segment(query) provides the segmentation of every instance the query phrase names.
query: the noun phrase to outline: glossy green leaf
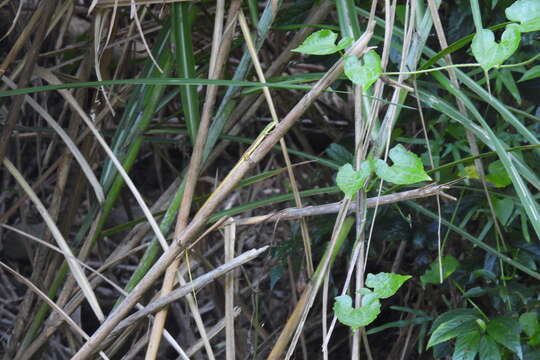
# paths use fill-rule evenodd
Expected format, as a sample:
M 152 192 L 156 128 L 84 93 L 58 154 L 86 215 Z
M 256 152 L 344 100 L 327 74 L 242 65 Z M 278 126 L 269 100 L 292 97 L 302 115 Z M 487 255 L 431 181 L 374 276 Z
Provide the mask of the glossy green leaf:
M 430 264 L 430 266 L 420 278 L 422 285 L 424 286 L 429 283 L 434 284 L 440 284 L 440 280 L 439 259 Z M 451 255 L 446 255 L 441 258 L 442 265 L 443 271 L 443 280 L 449 277 L 459 267 L 460 263 L 456 258 Z
M 517 22 L 521 24 L 519 28 L 521 32 L 527 32 L 536 31 L 540 30 L 540 1 L 536 0 L 518 0 L 505 10 L 506 15 L 509 20 Z
M 477 331 L 479 331 L 479 327 L 474 318 L 470 315 L 464 315 L 460 316 L 456 316 L 448 321 L 443 323 L 434 330 L 428 342 L 427 348 L 429 348 L 433 346 L 452 339 L 467 333 L 471 333 Z
M 352 198 L 364 185 L 366 180 L 371 172 L 371 168 L 368 161 L 361 162 L 360 170 L 356 171 L 353 168 L 351 164 L 346 164 L 341 167 L 340 168 L 336 177 L 336 182 L 338 186 L 344 193 L 347 197 Z
M 388 166 L 383 160 L 378 159 L 375 165 L 377 175 L 384 180 L 395 184 L 404 185 L 413 184 L 418 182 L 432 180 L 425 171 L 421 160 L 418 156 L 411 152 L 408 152 L 400 143 L 390 150 L 389 155 L 394 164 L 392 166 Z
M 475 34 L 471 47 L 473 54 L 475 58 L 485 71 L 487 71 L 496 66 L 500 65 L 514 53 L 519 46 L 521 35 L 518 24 L 509 24 L 506 28 L 502 35 L 500 43 L 496 43 L 494 34 L 491 30 L 483 29 Z
M 335 42 L 338 35 L 333 31 L 325 29 L 326 30 L 320 30 L 308 36 L 300 46 L 291 51 L 313 55 L 327 55 L 335 53 L 346 48 L 352 43 L 353 39 L 349 37 L 342 38 L 336 46 Z
M 521 327 L 521 328 L 527 335 L 527 336 L 531 337 L 540 330 L 540 325 L 538 321 L 538 316 L 536 312 L 535 311 L 531 311 L 531 312 L 524 313 L 520 315 L 519 319 L 519 323 Z
M 511 184 L 512 182 L 505 168 L 503 163 L 499 160 L 490 163 L 488 170 L 489 172 L 485 179 L 492 183 L 495 187 L 502 188 L 507 186 Z
M 507 317 L 498 317 L 488 322 L 486 330 L 487 334 L 497 342 L 515 353 L 519 359 L 523 359 L 522 349 L 520 342 L 520 326 L 517 320 Z
M 382 72 L 381 61 L 381 57 L 373 50 L 371 50 L 362 57 L 363 63 L 355 56 L 346 56 L 344 59 L 344 73 L 354 84 L 362 86 L 364 92 L 379 78 Z
M 519 82 L 521 82 L 534 79 L 540 77 L 540 65 L 537 65 L 533 67 L 526 71 L 518 81 Z
M 364 326 L 366 326 L 375 320 L 379 314 L 381 305 L 379 299 L 372 295 L 365 295 L 362 299 L 362 306 L 356 309 L 352 307 L 352 297 L 346 295 L 336 297 L 333 309 L 338 320 L 342 323 L 349 326 L 354 330 Z
M 514 203 L 513 199 L 509 198 L 500 199 L 498 198 L 493 199 L 494 210 L 497 217 L 500 221 L 503 226 L 507 224 L 514 210 Z
M 477 330 L 464 334 L 458 337 L 456 343 L 453 355 L 451 360 L 474 360 L 478 352 L 481 338 L 481 334 L 478 328 Z
M 501 355 L 499 349 L 495 341 L 489 336 L 483 336 L 480 341 L 479 348 L 479 359 L 501 360 Z
M 375 275 L 370 273 L 367 276 L 365 284 L 369 287 L 374 289 L 373 291 L 375 295 L 382 299 L 388 298 L 394 295 L 405 282 L 412 277 L 409 275 L 403 275 L 391 273 L 379 273 Z
M 476 310 L 468 308 L 461 308 L 459 309 L 451 310 L 444 313 L 438 316 L 433 323 L 430 332 L 431 333 L 444 323 L 449 321 L 457 317 L 468 317 L 468 320 L 474 321 L 478 320 L 479 316 L 478 312 Z

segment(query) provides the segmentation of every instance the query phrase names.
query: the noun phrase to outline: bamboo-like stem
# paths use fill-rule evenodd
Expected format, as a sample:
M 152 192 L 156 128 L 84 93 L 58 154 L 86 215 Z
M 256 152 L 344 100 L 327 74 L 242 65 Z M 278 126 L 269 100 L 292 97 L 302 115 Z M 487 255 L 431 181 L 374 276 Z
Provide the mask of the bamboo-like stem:
M 229 272 L 225 277 L 225 318 L 226 352 L 226 360 L 236 360 L 236 355 L 235 346 L 234 311 L 235 279 L 235 272 Z M 224 247 L 224 259 L 226 263 L 232 261 L 234 257 L 236 237 L 236 225 L 234 221 L 228 223 L 225 228 Z

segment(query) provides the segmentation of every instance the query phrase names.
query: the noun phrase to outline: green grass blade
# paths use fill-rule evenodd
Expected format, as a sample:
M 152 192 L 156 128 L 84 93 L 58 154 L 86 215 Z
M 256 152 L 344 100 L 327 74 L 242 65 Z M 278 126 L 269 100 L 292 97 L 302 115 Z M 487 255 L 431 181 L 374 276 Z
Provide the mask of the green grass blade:
M 172 7 L 172 38 L 175 48 L 176 71 L 179 78 L 195 78 L 195 62 L 192 41 L 192 36 L 189 10 L 192 5 L 188 2 L 181 2 L 179 3 L 174 3 Z M 186 125 L 192 144 L 194 144 L 200 118 L 199 105 L 199 99 L 196 86 L 193 85 L 189 86 L 180 86 L 181 101 Z
M 496 249 L 492 247 L 465 231 L 460 227 L 453 224 L 446 219 L 442 218 L 441 220 L 443 224 L 456 233 L 487 252 L 499 258 L 503 261 L 536 279 L 540 280 L 540 273 L 537 272 L 514 260 Z M 413 201 L 406 201 L 406 205 L 433 219 L 438 221 L 438 215 Z
M 282 83 L 264 83 L 252 81 L 222 80 L 191 78 L 184 79 L 178 78 L 138 78 L 134 79 L 110 80 L 82 82 L 65 83 L 57 85 L 49 85 L 32 87 L 16 89 L 12 90 L 0 91 L 0 98 L 18 95 L 27 94 L 63 89 L 70 89 L 88 87 L 95 87 L 115 85 L 150 85 L 173 86 L 206 85 L 212 85 L 236 87 L 265 87 L 283 89 L 306 90 L 310 90 L 311 86 Z
M 516 158 L 507 152 L 508 146 L 498 138 L 491 128 L 467 97 L 462 97 L 466 106 L 468 111 L 472 114 L 481 125 L 481 129 L 478 129 L 478 126 L 474 126 L 475 132 L 484 143 L 492 146 L 497 153 L 512 181 L 515 190 L 528 216 L 530 221 L 538 236 L 540 237 L 540 214 L 538 205 L 523 179 L 516 165 Z M 453 89 L 457 96 L 460 96 L 458 91 Z M 446 79 L 439 74 L 438 79 Z M 443 86 L 447 83 L 443 81 Z M 534 145 L 538 144 L 537 140 Z
M 479 139 L 481 141 L 493 150 L 496 150 L 491 142 L 489 137 L 482 127 L 479 126 L 470 119 L 459 112 L 454 105 L 450 105 L 442 99 L 432 94 L 432 92 L 427 92 L 420 89 L 419 93 L 421 100 L 428 106 L 446 115 L 450 118 L 456 121 L 476 135 Z M 540 190 L 540 180 L 534 171 L 533 171 L 518 157 L 514 155 L 509 155 L 517 168 L 524 178 L 532 185 L 536 187 Z M 509 149 L 504 143 L 507 150 Z

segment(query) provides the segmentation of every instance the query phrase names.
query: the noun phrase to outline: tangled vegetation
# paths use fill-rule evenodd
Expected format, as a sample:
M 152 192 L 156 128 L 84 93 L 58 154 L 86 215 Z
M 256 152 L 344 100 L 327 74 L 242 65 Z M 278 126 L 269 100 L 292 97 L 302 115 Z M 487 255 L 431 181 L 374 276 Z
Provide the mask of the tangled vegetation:
M 540 96 L 540 2 L 536 0 L 371 0 L 209 0 L 191 1 L 165 0 L 9 0 L 0 2 L 0 301 L 0 354 L 3 359 L 320 359 L 540 359 L 539 284 L 540 244 Z

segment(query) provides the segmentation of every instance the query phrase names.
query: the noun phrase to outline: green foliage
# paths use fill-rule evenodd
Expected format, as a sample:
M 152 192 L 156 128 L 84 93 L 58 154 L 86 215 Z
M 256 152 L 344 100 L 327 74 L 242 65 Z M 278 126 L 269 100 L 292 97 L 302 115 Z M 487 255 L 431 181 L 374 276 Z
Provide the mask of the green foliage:
M 418 182 L 431 180 L 431 178 L 425 171 L 421 159 L 413 153 L 407 151 L 400 143 L 389 151 L 389 158 L 393 161 L 393 165 L 389 166 L 382 160 L 377 160 L 375 167 L 377 175 L 384 180 L 395 184 L 404 185 L 413 184 Z
M 532 223 L 537 235 L 537 205 L 529 189 L 535 188 L 540 181 L 536 175 L 538 171 L 529 167 L 530 159 L 536 159 L 537 154 L 530 157 L 523 151 L 511 152 L 510 148 L 528 144 L 538 144 L 538 101 L 526 96 L 524 85 L 537 87 L 540 69 L 535 56 L 540 50 L 536 35 L 527 33 L 540 30 L 540 2 L 535 0 L 499 1 L 456 0 L 456 7 L 450 11 L 453 17 L 463 19 L 462 23 L 452 25 L 457 31 L 456 42 L 437 54 L 431 51 L 423 51 L 428 61 L 415 68 L 429 69 L 438 64 L 442 66 L 444 55 L 467 58 L 468 45 L 477 63 L 485 73 L 494 68 L 500 69 L 485 78 L 480 70 L 455 70 L 463 89 L 456 89 L 444 72 L 431 72 L 435 82 L 424 76 L 419 93 L 420 100 L 429 107 L 427 124 L 435 166 L 446 167 L 445 171 L 433 170 L 440 182 L 452 180 L 458 174 L 469 179 L 479 179 L 465 135 L 470 131 L 480 142 L 480 152 L 492 150 L 498 157 L 485 160 L 489 193 L 483 197 L 479 181 L 466 180 L 457 206 L 443 212 L 444 246 L 456 249 L 456 233 L 460 239 L 459 247 L 463 255 L 461 263 L 449 254 L 433 262 L 424 270 L 436 248 L 435 231 L 410 230 L 402 229 L 397 237 L 401 239 L 414 238 L 414 259 L 424 259 L 414 265 L 424 291 L 437 294 L 433 301 L 442 306 L 470 304 L 477 310 L 457 309 L 446 312 L 436 318 L 428 335 L 426 326 L 429 316 L 421 315 L 418 323 L 406 320 L 392 321 L 377 328 L 377 332 L 394 327 L 422 325 L 418 342 L 437 349 L 436 356 L 458 359 L 487 359 L 534 358 L 540 344 L 540 326 L 536 312 L 524 312 L 517 321 L 515 312 L 534 308 L 539 304 L 516 273 L 517 268 L 535 277 L 540 259 L 540 248 L 528 231 Z M 393 185 L 409 185 L 432 180 L 419 157 L 399 144 L 389 151 L 390 163 L 379 159 L 380 152 L 373 152 L 356 171 L 351 165 L 354 155 L 342 147 L 330 146 L 326 154 L 341 165 L 336 178 L 337 185 L 347 198 L 352 198 L 361 189 L 370 190 L 368 183 L 372 174 Z M 381 299 L 392 296 L 408 277 L 398 278 L 382 273 L 366 277 L 366 289 L 358 290 L 363 296 L 359 308 L 353 308 L 353 300 L 348 295 L 336 297 L 334 311 L 339 321 L 355 329 L 368 325 L 375 320 L 381 311 Z M 380 56 L 372 49 L 361 58 L 347 55 L 344 59 L 344 75 L 365 92 L 383 75 Z M 417 147 L 425 146 L 425 141 L 399 121 L 387 134 L 400 134 L 391 139 Z M 496 236 L 485 196 L 490 196 L 505 238 L 495 246 L 488 245 Z M 320 46 L 324 54 L 335 53 L 341 42 L 336 45 L 337 35 L 328 31 L 322 41 L 312 38 L 313 45 Z M 396 217 L 407 218 L 407 227 L 419 225 L 415 218 L 423 207 L 415 203 L 416 215 L 399 206 L 394 217 L 384 220 L 396 225 Z M 397 51 L 392 50 L 388 67 L 392 71 L 404 64 Z M 456 97 L 465 105 L 467 114 L 459 112 Z M 406 103 L 400 99 L 396 106 L 416 106 L 415 101 Z M 477 248 L 464 246 L 463 239 L 470 240 Z M 345 35 L 348 24 L 340 22 L 340 27 Z M 397 16 L 405 16 L 405 7 L 401 6 Z M 451 276 L 453 281 L 438 285 L 443 280 Z M 403 46 L 402 37 L 392 45 Z M 454 288 L 451 299 L 448 295 L 448 288 Z M 505 23 L 503 11 L 512 24 Z M 471 34 L 473 24 L 471 14 L 477 31 Z M 393 242 L 384 236 L 385 245 Z M 516 241 L 525 244 L 516 249 Z M 383 139 L 381 135 L 374 134 L 374 139 Z M 489 86 L 495 79 L 493 91 Z M 501 259 L 510 266 L 497 262 Z M 509 100 L 514 108 L 504 102 Z M 411 114 L 407 109 L 402 114 Z
M 373 322 L 380 313 L 381 304 L 379 299 L 371 294 L 367 294 L 362 298 L 361 307 L 356 309 L 352 308 L 352 300 L 350 296 L 344 295 L 336 297 L 333 309 L 336 316 L 340 322 L 351 327 L 353 331 L 361 327 L 366 326 Z
M 390 273 L 380 273 L 375 275 L 371 274 L 367 274 L 366 286 L 373 288 L 373 290 L 365 288 L 357 291 L 362 294 L 361 306 L 356 309 L 352 307 L 352 299 L 349 295 L 344 295 L 336 297 L 333 309 L 336 317 L 342 323 L 349 326 L 354 330 L 368 325 L 376 319 L 380 312 L 381 304 L 379 299 L 384 299 L 393 296 L 406 281 L 412 277 L 408 275 L 402 275 Z
M 519 82 L 521 82 L 531 80 L 540 77 L 540 65 L 537 65 L 533 67 L 526 71 L 518 81 Z
M 334 32 L 330 30 L 320 30 L 308 36 L 300 46 L 291 51 L 313 55 L 327 55 L 335 53 L 348 47 L 352 43 L 353 39 L 349 37 L 342 38 L 337 45 L 335 44 L 338 35 Z
M 514 98 L 519 105 L 522 101 L 520 93 L 514 78 L 513 77 L 511 71 L 507 70 L 508 69 L 503 69 L 497 73 L 497 83 L 496 81 L 497 93 L 500 94 L 503 86 Z
M 373 50 L 369 50 L 363 57 L 361 62 L 356 56 L 344 56 L 344 74 L 355 84 L 362 86 L 363 91 L 367 91 L 372 84 L 379 78 L 382 72 L 381 61 L 381 57 Z M 313 55 L 329 55 L 340 51 L 351 45 L 353 40 L 351 37 L 345 37 L 340 40 L 337 45 L 335 44 L 338 35 L 330 30 L 320 30 L 307 37 L 301 45 L 291 51 Z
M 362 57 L 363 63 L 354 56 L 346 56 L 344 59 L 344 70 L 345 74 L 354 84 L 362 86 L 363 92 L 367 91 L 372 84 L 379 78 L 382 72 L 381 61 L 381 57 L 373 50 L 371 50 Z
M 434 323 L 429 341 L 427 347 L 429 348 L 456 338 L 453 355 L 452 359 L 474 359 L 478 353 L 480 359 L 501 359 L 501 347 L 509 350 L 516 355 L 519 359 L 523 359 L 523 353 L 520 341 L 520 323 L 515 319 L 508 317 L 502 316 L 491 319 L 485 324 L 478 314 L 468 309 L 458 309 L 441 315 Z M 528 317 L 522 321 L 529 323 L 531 327 L 530 330 L 533 332 L 534 322 Z
M 479 350 L 480 341 L 482 337 L 480 331 L 472 331 L 458 337 L 456 343 L 454 351 L 452 358 L 454 360 L 473 360 L 476 356 Z
M 343 146 L 339 144 L 333 143 L 332 143 L 325 151 L 328 156 L 329 157 L 340 165 L 343 165 L 347 163 L 352 163 L 353 161 L 353 154 Z
M 407 185 L 431 179 L 425 171 L 422 162 L 418 156 L 411 152 L 408 152 L 400 143 L 390 150 L 389 155 L 394 164 L 390 166 L 380 159 L 375 162 L 370 159 L 363 161 L 360 166 L 360 170 L 356 171 L 353 169 L 352 165 L 348 164 L 343 165 L 339 170 L 336 179 L 337 185 L 344 193 L 348 197 L 352 198 L 356 192 L 363 188 L 366 181 L 373 172 L 383 180 L 396 184 Z
M 501 354 L 498 347 L 496 343 L 490 336 L 485 336 L 481 338 L 479 346 L 479 359 L 488 359 L 497 360 L 501 359 Z
M 424 286 L 427 284 L 438 284 L 441 282 L 440 275 L 440 264 L 438 260 L 434 261 L 420 278 L 422 285 Z M 443 280 L 447 279 L 451 275 L 458 269 L 459 265 L 459 261 L 451 255 L 446 255 L 441 258 Z
M 519 319 L 519 323 L 521 328 L 528 338 L 527 344 L 532 346 L 536 346 L 540 345 L 540 325 L 538 319 L 538 314 L 535 312 L 522 313 Z
M 374 295 L 381 299 L 385 299 L 390 297 L 394 295 L 405 282 L 412 277 L 409 275 L 404 275 L 389 273 L 379 273 L 375 275 L 373 274 L 368 274 L 365 283 L 367 287 L 373 288 Z
M 522 32 L 527 32 L 536 31 L 540 30 L 540 2 L 536 0 L 518 0 L 505 10 L 506 15 L 509 20 L 521 23 L 520 24 L 519 29 Z
M 351 198 L 364 186 L 367 179 L 372 171 L 369 162 L 365 161 L 361 163 L 360 170 L 356 171 L 353 168 L 351 164 L 346 164 L 341 167 L 340 168 L 336 177 L 336 182 L 338 186 L 344 193 L 347 197 Z
M 500 43 L 496 43 L 494 34 L 491 30 L 483 29 L 476 33 L 473 39 L 471 47 L 473 55 L 485 71 L 502 64 L 507 59 L 516 51 L 519 46 L 521 35 L 518 25 L 512 24 L 507 26 L 502 35 Z
M 513 199 L 509 198 L 500 199 L 496 197 L 493 202 L 494 208 L 495 213 L 502 225 L 506 225 L 514 211 L 514 203 Z
M 444 191 L 458 201 L 442 200 L 439 214 L 434 196 L 368 210 L 365 231 L 373 229 L 373 240 L 364 254 L 368 269 L 385 267 L 402 255 L 401 268 L 419 280 L 410 284 L 409 308 L 397 305 L 402 300 L 397 296 L 387 301 L 390 309 L 407 313 L 369 330 L 368 335 L 384 331 L 383 337 L 399 328 L 411 328 L 417 354 L 409 354 L 407 358 L 498 359 L 540 359 L 539 284 L 540 249 L 539 240 L 540 138 L 540 69 L 539 60 L 540 0 L 459 0 L 436 3 L 450 44 L 441 51 L 428 9 L 420 1 L 414 20 L 409 22 L 410 2 L 397 5 L 391 39 L 384 39 L 386 8 L 377 7 L 375 35 L 367 48 L 391 49 L 383 71 L 379 54 L 373 49 L 360 56 L 343 56 L 343 71 L 324 93 L 316 94 L 317 108 L 311 105 L 304 115 L 312 120 L 295 129 L 295 146 L 287 150 L 299 160 L 314 160 L 313 169 L 323 175 L 312 176 L 299 166 L 300 197 L 319 196 L 312 202 L 320 204 L 336 200 L 340 189 L 349 200 L 361 189 L 370 197 L 378 196 L 375 176 L 385 181 L 381 190 L 384 195 L 404 190 L 402 186 L 435 179 L 440 185 L 462 176 L 468 178 Z M 150 17 L 147 29 L 159 23 L 164 40 L 148 37 L 160 65 L 168 57 L 163 75 L 148 61 L 147 70 L 140 71 L 141 59 L 126 59 L 119 79 L 96 82 L 79 82 L 0 91 L 0 97 L 57 89 L 86 87 L 89 93 L 106 85 L 113 100 L 131 93 L 131 100 L 117 102 L 112 106 L 123 108 L 124 116 L 103 129 L 105 135 L 116 132 L 111 141 L 117 157 L 142 165 L 138 149 L 155 154 L 156 169 L 163 169 L 162 160 L 176 176 L 182 172 L 170 158 L 169 149 L 157 147 L 168 141 L 187 161 L 192 144 L 179 142 L 193 140 L 197 131 L 203 86 L 220 86 L 204 157 L 200 164 L 207 174 L 216 174 L 226 160 L 213 152 L 218 141 L 253 144 L 254 133 L 234 135 L 246 122 L 239 122 L 230 134 L 227 129 L 232 114 L 242 115 L 257 97 L 242 98 L 239 87 L 249 88 L 249 93 L 259 93 L 264 86 L 280 89 L 276 101 L 281 116 L 299 100 L 352 43 L 364 29 L 369 13 L 369 2 L 337 0 L 321 20 L 306 22 L 310 7 L 320 5 L 312 1 L 290 2 L 280 8 L 281 1 L 269 2 L 263 13 L 255 0 L 249 0 L 249 24 L 256 35 L 256 50 L 267 46 L 269 31 L 279 32 L 274 39 L 291 39 L 297 29 L 325 29 L 312 33 L 293 52 L 314 55 L 301 58 L 306 67 L 296 67 L 296 60 L 286 62 L 291 67 L 269 76 L 268 83 L 256 82 L 249 70 L 253 60 L 242 45 L 244 37 L 236 37 L 223 79 L 207 79 L 211 49 L 208 27 L 210 17 L 198 21 L 200 6 L 171 4 L 173 20 Z M 411 276 L 383 273 L 366 276 L 359 308 L 354 308 L 351 296 L 336 296 L 333 308 L 337 319 L 354 330 L 373 323 L 382 311 L 382 299 L 390 299 Z M 287 294 L 285 277 L 289 264 L 294 275 L 303 273 L 304 249 L 297 223 L 291 224 L 290 238 L 280 239 L 273 248 L 275 266 L 269 268 L 269 290 Z M 309 227 L 314 264 L 318 263 L 334 228 L 334 217 L 310 219 Z M 352 110 L 362 109 L 362 120 L 369 129 L 361 142 L 368 145 L 366 159 L 357 170 L 354 166 Z M 292 200 L 294 195 L 281 193 L 211 214 L 210 222 L 262 206 L 283 207 L 279 203 Z M 156 260 L 162 247 L 154 239 L 127 289 L 134 287 Z M 486 168 L 487 192 L 483 188 L 477 173 L 468 138 L 474 136 Z M 163 218 L 161 232 L 166 235 L 179 209 L 183 188 L 179 187 Z M 235 192 L 286 171 L 282 168 L 256 175 L 235 186 Z M 347 257 L 337 250 L 331 254 L 339 265 L 329 269 L 337 283 L 341 283 Z M 272 56 L 263 56 L 263 69 L 275 69 L 272 59 L 281 58 L 283 41 L 271 43 Z M 105 188 L 115 182 L 111 164 L 102 166 L 98 160 L 92 168 L 102 170 Z M 24 116 L 16 128 L 24 149 L 29 122 Z M 348 217 L 337 241 L 347 247 L 345 239 L 355 220 Z M 382 75 L 388 85 L 380 95 L 369 91 Z M 64 79 L 79 79 L 70 64 L 60 69 Z M 400 91 L 400 96 L 393 96 L 397 78 L 403 86 L 415 86 L 417 91 Z M 388 140 L 399 143 L 389 151 L 390 162 L 380 159 Z M 328 170 L 338 169 L 335 187 L 326 187 Z M 362 89 L 361 104 L 354 104 L 351 82 Z M 269 108 L 257 102 L 252 109 L 263 117 Z M 460 261 L 448 254 L 440 260 L 429 263 L 439 252 L 459 254 Z M 110 194 L 117 197 L 123 183 L 119 179 Z M 406 41 L 405 24 L 410 25 L 414 36 Z M 442 250 L 436 241 L 441 221 Z M 448 66 L 459 81 L 459 87 L 454 86 Z M 432 155 L 434 169 L 423 169 Z M 491 213 L 487 199 L 492 199 L 496 220 Z M 30 330 L 22 350 L 36 333 Z M 74 243 L 80 244 L 87 230 L 83 230 Z M 445 56 L 452 56 L 456 66 L 447 64 Z M 50 151 L 45 151 L 44 164 L 50 163 Z M 312 133 L 323 134 L 324 140 L 311 138 Z M 192 44 L 191 31 L 197 32 L 197 41 Z M 105 208 L 105 214 L 113 208 L 114 199 Z M 18 146 L 9 150 L 16 159 Z M 137 139 L 131 149 L 125 141 Z M 135 178 L 141 171 L 138 167 L 131 172 Z M 41 319 L 31 326 L 42 329 Z M 211 3 L 207 14 L 217 13 Z M 49 108 L 62 118 L 57 106 Z M 304 73 L 312 67 L 321 73 Z M 132 221 L 119 230 L 133 228 Z M 35 172 L 32 167 L 24 172 L 30 176 Z M 180 103 L 170 105 L 181 93 Z M 149 183 L 142 190 L 157 188 Z M 274 19 L 284 19 L 281 24 L 272 23 Z M 262 295 L 256 302 L 271 299 Z M 99 110 L 96 102 L 89 111 Z M 168 175 L 158 181 L 165 185 Z M 208 197 L 197 193 L 196 200 Z M 143 194 L 151 202 L 154 195 Z M 408 145 L 418 154 L 405 150 Z M 125 79 L 136 73 L 139 78 Z M 89 214 L 87 224 L 95 220 Z
M 506 187 L 512 183 L 512 182 L 503 164 L 500 160 L 496 160 L 488 165 L 488 173 L 486 176 L 486 180 L 488 181 L 497 188 L 502 188 Z M 469 165 L 459 170 L 459 176 L 466 177 L 470 179 L 481 179 L 478 173 L 475 165 Z
M 486 330 L 487 334 L 494 340 L 508 349 L 517 355 L 520 360 L 523 356 L 520 341 L 520 328 L 519 323 L 517 320 L 507 317 L 498 317 L 488 322 Z
M 488 170 L 490 172 L 486 175 L 486 179 L 498 188 L 504 188 L 512 183 L 510 178 L 504 167 L 503 163 L 499 160 L 489 163 Z
M 474 315 L 468 314 L 464 314 L 462 315 L 457 315 L 442 323 L 434 329 L 428 342 L 427 347 L 429 348 L 433 346 L 467 334 L 477 332 L 481 330 L 476 320 L 479 318 Z

